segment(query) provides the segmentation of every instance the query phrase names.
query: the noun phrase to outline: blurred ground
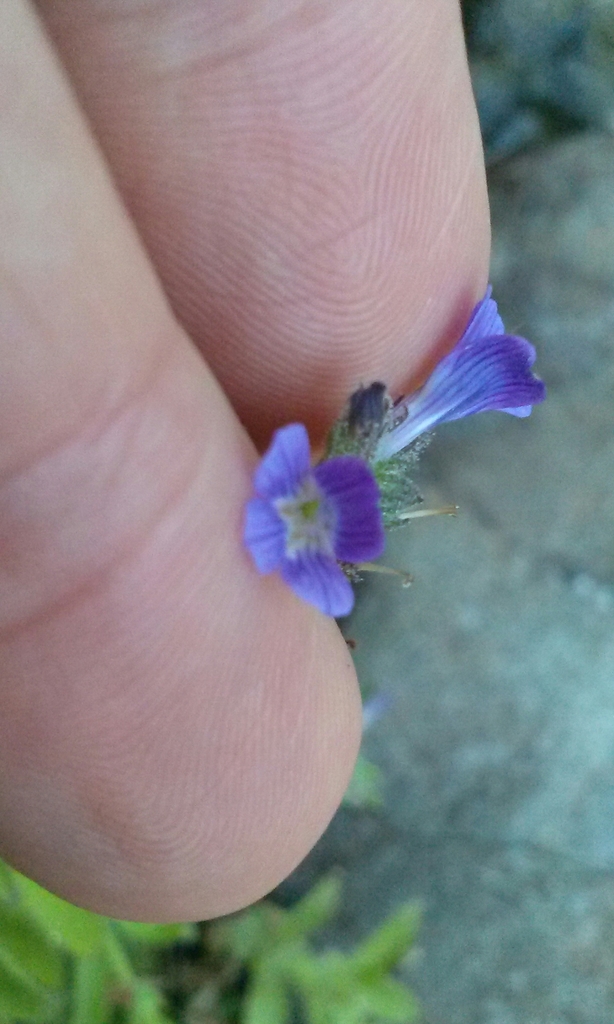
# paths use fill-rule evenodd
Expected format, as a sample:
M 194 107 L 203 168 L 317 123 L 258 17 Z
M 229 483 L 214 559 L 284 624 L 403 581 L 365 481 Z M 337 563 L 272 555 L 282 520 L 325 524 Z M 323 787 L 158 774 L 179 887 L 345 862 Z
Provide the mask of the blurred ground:
M 430 503 L 458 503 L 459 519 L 421 520 L 391 538 L 385 560 L 414 572 L 415 586 L 405 591 L 388 578 L 367 581 L 347 632 L 358 641 L 356 660 L 362 681 L 392 695 L 394 708 L 366 736 L 366 753 L 385 770 L 385 808 L 379 813 L 341 811 L 315 852 L 289 884 L 299 889 L 315 874 L 336 863 L 348 868 L 346 908 L 335 935 L 342 944 L 363 933 L 403 899 L 418 898 L 425 908 L 420 957 L 405 972 L 422 999 L 428 1024 L 611 1024 L 614 1019 L 614 139 L 591 130 L 540 146 L 498 164 L 490 174 L 494 228 L 493 281 L 506 326 L 534 340 L 539 350 L 538 370 L 549 386 L 549 399 L 526 421 L 493 412 L 443 427 L 423 459 L 422 482 Z
M 463 11 L 474 84 L 487 160 L 490 165 L 530 145 L 556 139 L 575 131 L 597 130 L 611 132 L 614 127 L 614 6 L 611 0 L 463 0 Z

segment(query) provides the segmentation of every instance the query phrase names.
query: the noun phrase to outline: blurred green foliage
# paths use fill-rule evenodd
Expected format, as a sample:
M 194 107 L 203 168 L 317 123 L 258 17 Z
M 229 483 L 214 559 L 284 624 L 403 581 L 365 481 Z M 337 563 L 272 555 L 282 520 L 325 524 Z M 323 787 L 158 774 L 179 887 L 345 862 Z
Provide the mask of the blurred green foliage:
M 380 768 L 366 758 L 363 754 L 359 754 L 353 774 L 343 799 L 343 804 L 350 807 L 375 810 L 383 806 L 383 776 Z
M 127 1024 L 167 1024 L 172 1019 L 165 1013 L 163 997 L 145 974 L 137 973 L 135 963 L 154 964 L 154 949 L 196 938 L 196 928 L 192 925 L 151 925 L 115 921 L 77 908 L 53 895 L 0 862 L 0 1024 L 32 1023 L 53 1024 L 101 1024 L 123 1021 Z
M 408 1024 L 418 1019 L 418 1006 L 411 992 L 389 974 L 408 953 L 414 941 L 418 924 L 418 914 L 414 906 L 402 906 L 370 936 L 349 953 L 333 950 L 314 951 L 308 940 L 310 935 L 328 922 L 338 909 L 341 885 L 337 878 L 324 878 L 292 908 L 284 909 L 265 901 L 235 916 L 211 925 L 208 938 L 212 948 L 223 955 L 234 968 L 236 978 L 246 971 L 248 979 L 238 1020 L 242 1024 L 285 1024 L 294 1019 L 293 1012 L 298 1009 L 299 1018 L 313 1024 Z
M 284 909 L 267 900 L 237 914 L 206 925 L 175 924 L 159 925 L 116 921 L 73 907 L 0 862 L 0 1024 L 173 1024 L 292 1024 L 411 1024 L 419 1015 L 414 995 L 390 974 L 413 946 L 419 914 L 413 906 L 401 907 L 362 943 L 349 952 L 314 948 L 309 938 L 337 912 L 341 887 L 337 878 L 325 878 L 292 907 Z M 178 988 L 165 971 L 174 955 L 175 963 L 187 961 L 189 981 Z

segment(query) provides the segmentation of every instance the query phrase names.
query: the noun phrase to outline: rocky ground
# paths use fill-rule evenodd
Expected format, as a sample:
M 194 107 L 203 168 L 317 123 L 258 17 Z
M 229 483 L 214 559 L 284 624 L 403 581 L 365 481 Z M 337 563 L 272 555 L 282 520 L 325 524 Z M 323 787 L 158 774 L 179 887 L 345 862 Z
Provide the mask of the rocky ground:
M 347 902 L 335 937 L 342 942 L 363 934 L 400 901 L 417 898 L 425 909 L 419 952 L 405 973 L 423 1001 L 427 1024 L 611 1024 L 614 1019 L 614 139 L 590 132 L 511 159 L 493 170 L 491 185 L 494 228 L 493 284 L 507 327 L 534 340 L 539 352 L 538 369 L 549 387 L 549 399 L 525 421 L 494 412 L 443 427 L 423 459 L 422 480 L 429 502 L 459 504 L 459 518 L 421 520 L 391 538 L 386 561 L 414 572 L 414 587 L 405 591 L 387 577 L 366 582 L 348 632 L 359 641 L 355 656 L 362 681 L 390 694 L 394 705 L 366 737 L 366 753 L 385 770 L 385 806 L 380 813 L 342 811 L 292 884 L 301 887 L 314 873 L 338 863 L 347 867 Z

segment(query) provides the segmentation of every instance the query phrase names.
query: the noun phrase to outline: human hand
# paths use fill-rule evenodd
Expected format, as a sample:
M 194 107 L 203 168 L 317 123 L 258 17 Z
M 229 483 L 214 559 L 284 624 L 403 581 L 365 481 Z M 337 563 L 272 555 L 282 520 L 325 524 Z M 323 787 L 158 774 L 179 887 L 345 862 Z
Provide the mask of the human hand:
M 335 623 L 299 601 L 276 576 L 260 577 L 242 546 L 242 519 L 257 453 L 275 427 L 292 420 L 305 422 L 317 443 L 357 383 L 379 378 L 400 393 L 457 337 L 487 281 L 489 234 L 483 162 L 456 0 L 258 0 L 38 0 L 48 39 L 26 0 L 4 0 L 0 14 L 0 665 L 3 692 L 0 738 L 2 852 L 11 862 L 66 898 L 113 916 L 152 920 L 195 919 L 227 913 L 267 893 L 307 852 L 330 820 L 348 781 L 360 739 L 360 701 L 350 657 Z

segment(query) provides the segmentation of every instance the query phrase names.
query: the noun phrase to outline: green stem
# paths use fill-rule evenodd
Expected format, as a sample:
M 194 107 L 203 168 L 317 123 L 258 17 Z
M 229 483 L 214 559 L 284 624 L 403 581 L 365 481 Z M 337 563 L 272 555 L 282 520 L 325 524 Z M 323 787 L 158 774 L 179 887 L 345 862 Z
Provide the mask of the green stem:
M 101 1024 L 106 1018 L 107 1003 L 106 998 L 106 966 L 101 958 L 84 957 L 76 959 L 74 970 L 70 1016 L 68 1024 Z
M 114 933 L 110 924 L 107 927 L 104 945 L 106 957 L 113 974 L 117 982 L 121 985 L 132 990 L 137 979 L 129 959 L 120 942 Z

